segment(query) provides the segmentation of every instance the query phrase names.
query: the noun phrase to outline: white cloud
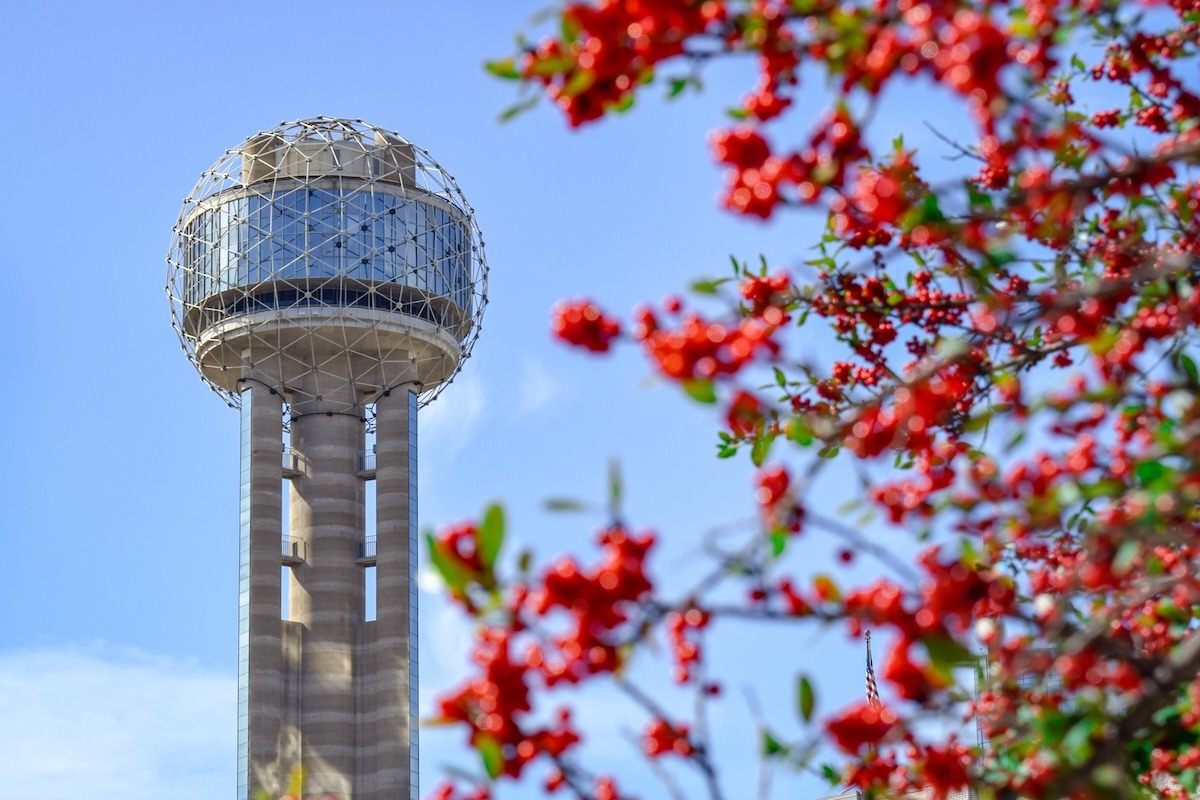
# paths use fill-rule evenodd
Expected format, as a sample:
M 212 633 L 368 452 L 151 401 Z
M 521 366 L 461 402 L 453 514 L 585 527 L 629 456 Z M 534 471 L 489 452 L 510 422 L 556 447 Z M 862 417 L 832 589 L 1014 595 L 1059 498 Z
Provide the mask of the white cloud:
M 432 658 L 422 660 L 422 686 L 426 683 L 431 687 L 447 688 L 464 677 L 470 670 L 471 665 L 470 654 L 474 645 L 473 624 L 460 609 L 441 598 L 429 599 L 422 597 L 421 602 L 431 608 L 434 617 L 432 626 L 426 629 L 436 631 L 436 635 L 423 636 L 422 641 Z
M 484 414 L 486 402 L 486 394 L 482 380 L 473 373 L 468 373 L 457 378 L 451 387 L 438 396 L 437 400 L 421 411 L 419 418 L 419 433 L 422 448 L 429 448 L 427 452 L 438 452 L 441 459 L 447 460 L 460 451 L 469 442 Z
M 520 392 L 518 400 L 518 412 L 523 413 L 531 413 L 537 411 L 566 396 L 568 392 L 567 386 L 556 377 L 540 360 L 525 354 L 520 360 L 518 385 Z
M 99 645 L 74 649 L 35 649 L 0 651 L 0 768 L 6 796 L 44 800 L 76 800 L 81 797 L 109 797 L 124 800 L 205 800 L 234 794 L 236 762 L 236 678 L 230 674 L 205 670 L 178 660 Z

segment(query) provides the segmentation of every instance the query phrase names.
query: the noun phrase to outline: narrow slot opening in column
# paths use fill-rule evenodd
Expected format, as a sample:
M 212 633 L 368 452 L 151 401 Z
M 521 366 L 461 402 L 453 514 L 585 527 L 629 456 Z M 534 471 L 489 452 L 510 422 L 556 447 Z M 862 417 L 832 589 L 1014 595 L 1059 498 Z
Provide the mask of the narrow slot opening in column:
M 281 565 L 281 578 L 280 582 L 281 590 L 281 619 L 284 621 L 290 621 L 290 593 L 289 593 L 291 573 L 291 568 L 285 565 Z
M 281 482 L 281 555 L 284 561 L 281 565 L 280 588 L 280 599 L 281 619 L 286 621 L 290 619 L 290 589 L 291 567 L 287 562 L 289 557 L 295 557 L 298 553 L 299 545 L 292 540 L 290 533 L 290 515 L 291 481 L 289 476 L 296 466 L 290 443 L 290 432 L 285 429 L 282 435 L 281 465 L 285 476 Z
M 376 571 L 374 566 L 368 566 L 363 569 L 364 575 L 364 579 L 365 621 L 375 621 L 376 617 Z
M 373 558 L 377 554 L 376 523 L 376 485 L 374 480 L 364 480 L 364 501 L 365 512 L 363 553 Z M 374 621 L 376 617 L 376 572 L 372 562 L 364 567 L 364 621 Z M 374 435 L 369 435 L 366 442 L 367 452 L 373 454 Z

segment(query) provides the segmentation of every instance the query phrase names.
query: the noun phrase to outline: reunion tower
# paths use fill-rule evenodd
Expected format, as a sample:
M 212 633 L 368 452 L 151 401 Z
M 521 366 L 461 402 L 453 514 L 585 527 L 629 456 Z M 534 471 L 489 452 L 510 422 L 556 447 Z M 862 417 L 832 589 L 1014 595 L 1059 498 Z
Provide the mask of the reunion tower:
M 306 772 L 304 798 L 399 800 L 417 797 L 417 470 L 417 407 L 432 400 L 459 370 L 475 342 L 486 300 L 487 264 L 474 213 L 455 182 L 427 153 L 399 135 L 358 121 L 318 117 L 260 132 L 226 153 L 199 178 L 174 227 L 167 284 L 173 327 L 204 382 L 241 413 L 238 744 L 238 800 L 281 796 L 298 765 Z M 369 617 L 367 584 L 374 577 L 374 620 Z

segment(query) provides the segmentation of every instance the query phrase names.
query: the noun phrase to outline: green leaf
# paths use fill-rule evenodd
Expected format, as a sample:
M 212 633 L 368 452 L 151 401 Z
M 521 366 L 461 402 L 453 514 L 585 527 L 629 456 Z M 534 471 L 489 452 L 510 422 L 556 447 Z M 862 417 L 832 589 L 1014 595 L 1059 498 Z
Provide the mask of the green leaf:
M 786 434 L 788 439 L 802 446 L 806 446 L 810 444 L 814 441 L 814 433 L 804 420 L 798 417 L 790 420 L 787 425 Z
M 1087 72 L 1087 66 L 1077 54 L 1072 54 L 1070 61 L 1071 66 L 1075 69 L 1081 72 Z
M 576 67 L 576 62 L 565 56 L 551 58 L 539 59 L 532 64 L 532 73 L 537 76 L 542 77 L 553 76 L 567 73 Z
M 930 658 L 930 662 L 934 669 L 944 677 L 950 677 L 953 668 L 967 663 L 973 663 L 974 660 L 969 650 L 957 641 L 944 637 L 934 636 L 920 638 Z
M 946 219 L 939 206 L 938 198 L 936 194 L 930 193 L 923 198 L 920 209 L 920 216 L 919 218 L 921 222 L 942 222 Z
M 558 512 L 582 512 L 588 510 L 587 505 L 581 501 L 569 498 L 551 498 L 544 501 L 544 507 L 547 511 Z
M 872 506 L 867 508 L 855 518 L 854 525 L 861 528 L 866 526 L 874 521 L 877 516 L 877 508 Z
M 716 397 L 714 385 L 712 381 L 707 379 L 689 379 L 682 382 L 683 389 L 690 397 L 698 402 L 709 404 L 716 402 Z
M 484 65 L 486 70 L 493 75 L 502 79 L 513 80 L 519 79 L 521 76 L 515 65 L 515 60 L 511 58 L 494 61 L 486 61 Z
M 761 436 L 754 441 L 751 452 L 751 459 L 753 464 L 757 467 L 761 467 L 768 455 L 775 438 L 774 433 Z
M 1011 252 L 998 248 L 987 250 L 985 254 L 988 261 L 991 266 L 1003 266 L 1016 260 L 1016 256 Z
M 976 432 L 982 430 L 987 427 L 990 422 L 992 415 L 992 411 L 986 410 L 978 414 L 969 417 L 964 424 L 964 430 L 968 432 Z M 999 408 L 997 403 L 997 411 L 1008 412 L 1009 408 Z
M 460 561 L 446 552 L 444 545 L 437 540 L 432 533 L 427 533 L 426 538 L 431 562 L 448 588 L 455 592 L 461 593 L 472 578 L 472 574 L 462 567 Z
M 828 780 L 832 786 L 838 786 L 842 785 L 842 774 L 830 764 L 822 764 L 822 775 Z
M 674 99 L 684 92 L 691 81 L 687 78 L 673 78 L 669 80 L 669 86 L 667 95 L 668 99 Z
M 717 457 L 722 459 L 734 457 L 738 451 L 737 446 L 721 443 L 718 446 L 718 452 Z
M 595 83 L 596 77 L 595 73 L 589 70 L 582 70 L 574 73 L 566 82 L 563 86 L 560 92 L 560 96 L 569 98 L 573 98 L 586 91 Z
M 779 742 L 765 727 L 762 731 L 761 746 L 761 754 L 766 757 L 770 757 L 786 753 L 789 749 Z
M 787 384 L 787 375 L 779 368 L 774 366 L 774 376 L 776 384 L 781 388 L 786 388 Z
M 608 487 L 610 511 L 615 517 L 620 508 L 623 497 L 623 485 L 620 466 L 617 460 L 611 459 L 608 465 Z
M 997 800 L 996 791 L 993 787 L 985 785 L 978 785 L 975 787 L 976 791 L 976 796 L 978 800 Z
M 772 532 L 769 537 L 771 546 L 772 557 L 777 558 L 782 555 L 786 548 L 788 537 L 785 532 L 776 530 Z
M 834 509 L 834 513 L 840 516 L 844 516 L 861 507 L 863 503 L 863 499 L 859 497 L 852 497 L 841 503 Z
M 1190 384 L 1194 386 L 1200 383 L 1200 376 L 1198 373 L 1197 367 L 1193 359 L 1186 354 L 1180 353 L 1179 360 L 1180 365 L 1186 374 Z
M 1113 561 L 1112 569 L 1115 574 L 1121 576 L 1126 575 L 1134 565 L 1141 552 L 1141 542 L 1136 539 L 1130 539 L 1123 542 L 1119 547 Z
M 500 743 L 493 735 L 482 732 L 477 738 L 475 746 L 480 755 L 489 778 L 494 779 L 501 774 L 503 767 L 503 757 Z
M 840 602 L 842 595 L 840 589 L 832 578 L 826 574 L 822 573 L 814 576 L 814 586 L 818 594 L 826 599 L 830 602 L 836 603 Z
M 1075 765 L 1080 765 L 1088 761 L 1094 752 L 1094 748 L 1091 742 L 1091 736 L 1096 724 L 1095 720 L 1090 718 L 1084 718 L 1071 727 L 1064 736 L 1062 742 L 1064 751 L 1069 761 Z
M 447 717 L 428 717 L 419 719 L 419 723 L 422 728 L 447 727 L 460 724 L 460 721 Z
M 720 286 L 730 280 L 729 278 L 722 278 L 718 279 L 704 279 L 695 281 L 690 284 L 691 291 L 698 294 L 704 294 L 711 295 L 716 294 Z
M 1164 726 L 1169 722 L 1180 717 L 1181 713 L 1179 706 L 1165 706 L 1154 713 L 1151 718 L 1154 723 L 1160 727 Z
M 573 16 L 566 14 L 555 14 L 559 19 L 561 41 L 565 44 L 575 41 L 581 31 Z
M 797 696 L 798 707 L 801 717 L 806 722 L 811 720 L 815 706 L 815 694 L 812 686 L 807 676 L 801 674 L 798 679 Z
M 1146 461 L 1139 464 L 1136 468 L 1135 473 L 1143 485 L 1149 485 L 1153 483 L 1163 476 L 1167 469 L 1161 462 L 1155 461 Z
M 502 507 L 497 504 L 492 504 L 486 509 L 480 526 L 478 547 L 480 560 L 485 570 L 491 570 L 501 549 L 505 535 L 505 521 Z
M 980 552 L 969 539 L 963 539 L 961 545 L 961 551 L 960 562 L 969 569 L 976 570 L 980 568 L 983 564 L 983 557 Z
M 993 201 L 990 195 L 974 188 L 969 182 L 967 186 L 970 206 L 973 208 L 978 207 L 989 209 L 993 209 Z
M 635 104 L 635 96 L 632 94 L 625 94 L 621 99 L 614 103 L 608 104 L 605 107 L 606 110 L 614 113 L 623 113 L 629 111 Z
M 506 122 L 527 111 L 535 107 L 539 100 L 539 96 L 534 95 L 513 105 L 502 111 L 498 118 L 499 122 Z

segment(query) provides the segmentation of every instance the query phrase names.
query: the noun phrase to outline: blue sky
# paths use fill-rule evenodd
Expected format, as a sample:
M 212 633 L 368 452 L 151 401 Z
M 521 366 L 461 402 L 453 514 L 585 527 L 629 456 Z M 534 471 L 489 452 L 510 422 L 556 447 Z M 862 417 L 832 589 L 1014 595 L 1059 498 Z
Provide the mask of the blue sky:
M 656 573 L 675 576 L 696 569 L 702 532 L 752 515 L 748 462 L 714 459 L 715 417 L 658 381 L 634 350 L 601 360 L 566 351 L 547 335 L 549 310 L 558 298 L 589 295 L 619 312 L 728 269 L 728 256 L 795 265 L 806 257 L 823 220 L 796 216 L 768 226 L 718 211 L 719 172 L 710 162 L 705 136 L 751 79 L 745 63 L 709 74 L 706 93 L 666 103 L 652 90 L 633 114 L 574 133 L 545 105 L 505 125 L 496 121 L 515 89 L 485 75 L 482 60 L 505 55 L 538 2 L 448 2 L 345 6 L 303 1 L 287 3 L 23 3 L 7 11 L 0 75 L 7 124 L 0 131 L 7 189 L 0 193 L 0 248 L 9 302 L 0 318 L 0 364 L 4 365 L 0 549 L 0 773 L 15 797 L 207 800 L 234 794 L 237 537 L 237 416 L 204 387 L 178 348 L 163 291 L 171 226 L 197 176 L 227 148 L 281 121 L 323 115 L 359 118 L 400 133 L 428 150 L 456 178 L 478 213 L 491 267 L 491 297 L 480 341 L 460 377 L 421 417 L 420 508 L 422 526 L 455 523 L 497 498 L 506 503 L 514 537 L 544 559 L 562 551 L 585 552 L 598 518 L 552 516 L 541 509 L 546 497 L 602 498 L 608 459 L 623 464 L 629 520 L 663 535 Z M 751 692 L 784 735 L 798 733 L 790 692 L 799 670 L 823 678 L 821 706 L 829 711 L 862 695 L 862 652 L 840 632 L 717 631 L 712 658 L 735 675 L 715 714 L 731 787 L 755 780 Z M 639 715 L 592 691 L 578 698 L 595 721 L 593 756 L 647 798 L 658 792 L 620 735 L 641 725 Z M 422 594 L 423 698 L 463 673 L 467 630 L 432 594 Z M 428 790 L 444 763 L 467 764 L 458 734 L 423 733 L 422 785 Z M 920 108 L 953 133 L 963 123 L 936 103 L 905 107 L 902 97 L 890 111 L 922 146 L 940 147 L 909 109 Z M 801 572 L 829 567 L 832 546 L 815 543 L 794 556 Z M 820 781 L 800 779 L 794 797 L 817 795 Z M 648 678 L 670 704 L 683 701 L 660 681 Z M 785 125 L 797 137 L 808 121 L 802 115 Z M 831 505 L 854 490 L 831 491 Z

